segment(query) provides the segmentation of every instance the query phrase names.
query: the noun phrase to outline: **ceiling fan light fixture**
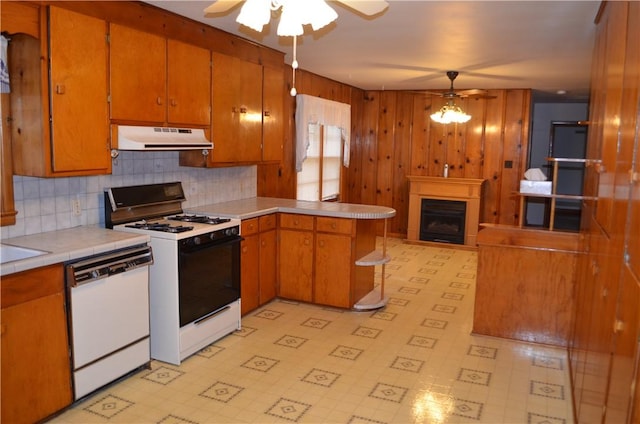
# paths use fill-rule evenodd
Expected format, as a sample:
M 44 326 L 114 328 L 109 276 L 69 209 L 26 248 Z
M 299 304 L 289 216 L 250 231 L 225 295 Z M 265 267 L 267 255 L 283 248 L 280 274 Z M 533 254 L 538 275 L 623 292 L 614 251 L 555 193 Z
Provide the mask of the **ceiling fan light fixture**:
M 242 25 L 246 26 L 258 32 L 263 30 L 264 25 L 268 24 L 271 18 L 271 14 L 272 0 L 245 0 L 245 2 L 241 9 L 236 21 Z
M 471 118 L 471 116 L 465 113 L 460 107 L 453 104 L 447 104 L 438 111 L 434 113 L 430 116 L 433 121 L 443 124 L 458 123 L 464 123 L 468 122 Z
M 337 19 L 338 15 L 334 9 L 327 4 L 325 0 L 312 0 L 305 4 L 309 18 L 309 23 L 314 31 L 321 29 Z M 301 6 L 303 2 L 299 2 Z

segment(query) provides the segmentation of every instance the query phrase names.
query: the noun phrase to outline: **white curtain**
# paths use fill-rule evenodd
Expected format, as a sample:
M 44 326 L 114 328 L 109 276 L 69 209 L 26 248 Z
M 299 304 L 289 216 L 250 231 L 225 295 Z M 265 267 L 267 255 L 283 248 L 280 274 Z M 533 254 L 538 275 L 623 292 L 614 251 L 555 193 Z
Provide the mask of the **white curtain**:
M 302 171 L 302 164 L 307 156 L 307 151 L 309 144 L 309 124 L 311 123 L 337 127 L 341 129 L 342 135 L 344 142 L 343 160 L 344 166 L 349 167 L 350 125 L 350 120 L 351 116 L 350 105 L 338 102 L 299 93 L 296 97 L 296 113 L 295 117 L 296 135 L 296 172 Z
M 4 36 L 0 35 L 0 93 L 10 93 L 10 85 L 7 55 L 8 41 Z

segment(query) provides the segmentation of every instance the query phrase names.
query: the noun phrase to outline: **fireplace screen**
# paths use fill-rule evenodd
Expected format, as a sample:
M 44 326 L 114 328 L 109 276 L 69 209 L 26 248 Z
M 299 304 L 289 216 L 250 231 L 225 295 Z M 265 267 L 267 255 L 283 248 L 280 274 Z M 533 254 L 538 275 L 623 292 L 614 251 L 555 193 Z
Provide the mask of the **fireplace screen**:
M 464 244 L 465 228 L 466 202 L 462 201 L 456 201 L 432 199 L 422 199 L 421 204 L 420 240 L 451 243 L 458 244 Z

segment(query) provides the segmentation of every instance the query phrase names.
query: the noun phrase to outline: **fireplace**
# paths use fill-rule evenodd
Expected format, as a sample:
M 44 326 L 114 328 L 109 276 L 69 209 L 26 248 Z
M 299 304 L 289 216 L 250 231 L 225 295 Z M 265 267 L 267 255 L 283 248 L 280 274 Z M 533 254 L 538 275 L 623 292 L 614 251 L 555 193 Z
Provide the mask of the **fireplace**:
M 481 212 L 481 204 L 484 180 L 478 179 L 431 177 L 425 176 L 408 176 L 409 184 L 409 202 L 407 236 L 407 241 L 426 242 L 441 242 L 461 244 L 475 247 Z M 430 231 L 429 226 L 434 227 L 434 223 L 430 224 L 428 222 L 431 218 L 427 215 L 427 223 L 423 225 L 423 203 L 426 199 L 428 203 L 435 200 L 440 208 L 445 208 L 438 217 L 434 215 L 437 231 Z M 427 233 L 431 232 L 432 234 L 424 235 L 425 227 Z
M 427 241 L 441 242 L 459 244 L 465 244 L 465 228 L 466 202 L 462 201 L 443 200 L 423 198 L 421 201 L 420 240 Z

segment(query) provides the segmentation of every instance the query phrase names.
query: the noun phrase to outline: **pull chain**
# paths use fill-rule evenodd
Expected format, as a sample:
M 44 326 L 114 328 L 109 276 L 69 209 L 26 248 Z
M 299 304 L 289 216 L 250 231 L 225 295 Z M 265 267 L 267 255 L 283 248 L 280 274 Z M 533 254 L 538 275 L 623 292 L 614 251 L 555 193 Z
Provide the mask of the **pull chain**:
M 297 55 L 297 36 L 293 36 L 293 51 L 292 72 L 292 87 L 290 91 L 290 95 L 292 96 L 296 96 L 297 92 L 297 91 L 295 87 L 295 83 L 296 69 L 298 68 Z

